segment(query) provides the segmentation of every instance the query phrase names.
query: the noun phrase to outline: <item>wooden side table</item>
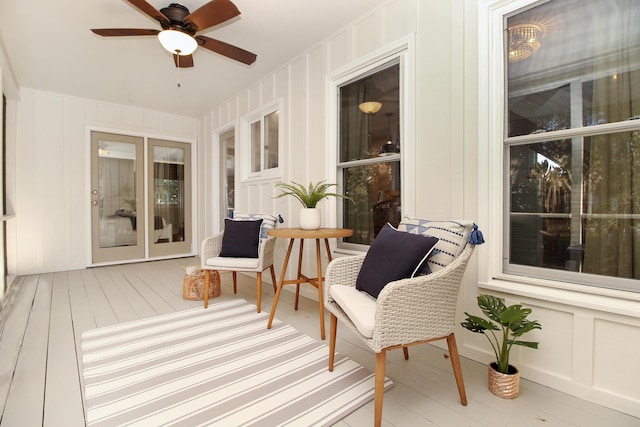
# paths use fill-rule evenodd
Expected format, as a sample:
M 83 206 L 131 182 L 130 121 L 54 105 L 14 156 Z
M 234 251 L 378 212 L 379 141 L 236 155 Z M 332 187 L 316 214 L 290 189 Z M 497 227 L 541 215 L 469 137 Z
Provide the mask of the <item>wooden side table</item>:
M 328 238 L 335 238 L 348 237 L 353 234 L 353 230 L 340 228 L 322 228 L 315 230 L 306 230 L 298 228 L 277 228 L 268 230 L 267 235 L 275 237 L 289 238 L 290 240 L 282 269 L 272 307 L 267 327 L 269 329 L 271 328 L 277 305 L 283 286 L 287 284 L 296 284 L 295 309 L 298 310 L 299 292 L 301 283 L 309 283 L 318 289 L 321 339 L 325 340 L 324 309 L 324 300 L 320 240 L 324 239 L 328 260 L 331 261 L 332 259 Z M 316 249 L 317 277 L 311 278 L 304 275 L 301 270 L 303 253 L 304 239 L 315 239 Z M 298 267 L 296 279 L 284 280 L 293 245 L 297 238 L 299 241 L 299 246 Z

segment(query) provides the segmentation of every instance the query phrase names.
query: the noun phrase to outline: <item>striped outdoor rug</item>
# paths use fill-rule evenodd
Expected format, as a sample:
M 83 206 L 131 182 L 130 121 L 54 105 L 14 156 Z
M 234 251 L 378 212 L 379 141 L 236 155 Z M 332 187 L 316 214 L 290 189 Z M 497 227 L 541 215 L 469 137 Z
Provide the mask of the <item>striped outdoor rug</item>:
M 210 305 L 208 309 L 199 308 L 83 332 L 82 338 L 82 355 L 86 418 L 89 426 L 141 425 L 150 426 L 171 425 L 190 426 L 194 425 L 257 426 L 293 425 L 298 426 L 331 425 L 373 398 L 373 373 L 337 353 L 334 372 L 328 372 L 328 347 L 275 319 L 271 330 L 266 329 L 268 314 L 256 312 L 255 306 L 243 300 L 233 300 Z M 387 378 L 387 388 L 393 384 Z

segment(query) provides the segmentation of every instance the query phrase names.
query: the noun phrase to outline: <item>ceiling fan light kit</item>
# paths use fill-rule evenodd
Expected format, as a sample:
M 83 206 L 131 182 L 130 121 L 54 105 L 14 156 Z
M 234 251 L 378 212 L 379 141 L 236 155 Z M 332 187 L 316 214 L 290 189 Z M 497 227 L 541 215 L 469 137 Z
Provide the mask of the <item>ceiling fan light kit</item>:
M 199 46 L 223 56 L 250 66 L 258 58 L 255 54 L 225 42 L 201 35 L 195 33 L 217 25 L 239 16 L 240 12 L 230 0 L 212 0 L 191 13 L 185 6 L 175 3 L 158 10 L 145 0 L 128 0 L 126 1 L 156 21 L 161 25 L 162 30 L 150 29 L 113 28 L 107 29 L 91 29 L 93 33 L 103 37 L 144 36 L 156 35 L 164 49 L 173 54 L 175 65 L 179 68 L 193 67 L 193 59 L 191 55 Z
M 168 29 L 160 32 L 158 36 L 159 41 L 164 48 L 170 53 L 180 55 L 190 55 L 195 51 L 198 45 L 195 39 L 189 35 L 177 30 Z

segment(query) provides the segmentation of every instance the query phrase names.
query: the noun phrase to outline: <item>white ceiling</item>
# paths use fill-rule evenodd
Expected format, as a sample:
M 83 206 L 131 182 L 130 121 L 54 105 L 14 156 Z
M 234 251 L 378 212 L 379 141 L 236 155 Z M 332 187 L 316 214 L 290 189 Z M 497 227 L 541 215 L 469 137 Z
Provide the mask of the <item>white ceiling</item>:
M 387 0 L 232 0 L 242 13 L 239 17 L 199 33 L 237 46 L 257 54 L 257 61 L 250 67 L 201 48 L 193 54 L 195 68 L 178 70 L 174 65 L 172 56 L 162 48 L 155 37 L 126 37 L 104 38 L 91 33 L 90 28 L 137 28 L 160 29 L 160 25 L 124 0 L 0 0 L 0 40 L 19 86 L 196 117 L 208 114 L 212 105 L 233 95 L 346 25 Z M 175 2 L 185 5 L 192 13 L 208 0 L 181 0 Z M 146 0 L 158 10 L 168 5 L 172 0 Z

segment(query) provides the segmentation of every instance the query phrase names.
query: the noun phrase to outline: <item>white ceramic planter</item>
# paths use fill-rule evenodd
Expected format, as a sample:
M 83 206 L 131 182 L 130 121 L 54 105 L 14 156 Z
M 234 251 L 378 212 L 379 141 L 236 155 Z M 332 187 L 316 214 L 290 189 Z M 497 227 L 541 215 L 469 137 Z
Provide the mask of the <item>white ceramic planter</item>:
M 299 228 L 307 230 L 315 230 L 320 228 L 321 222 L 321 212 L 319 208 L 302 208 L 299 212 Z

